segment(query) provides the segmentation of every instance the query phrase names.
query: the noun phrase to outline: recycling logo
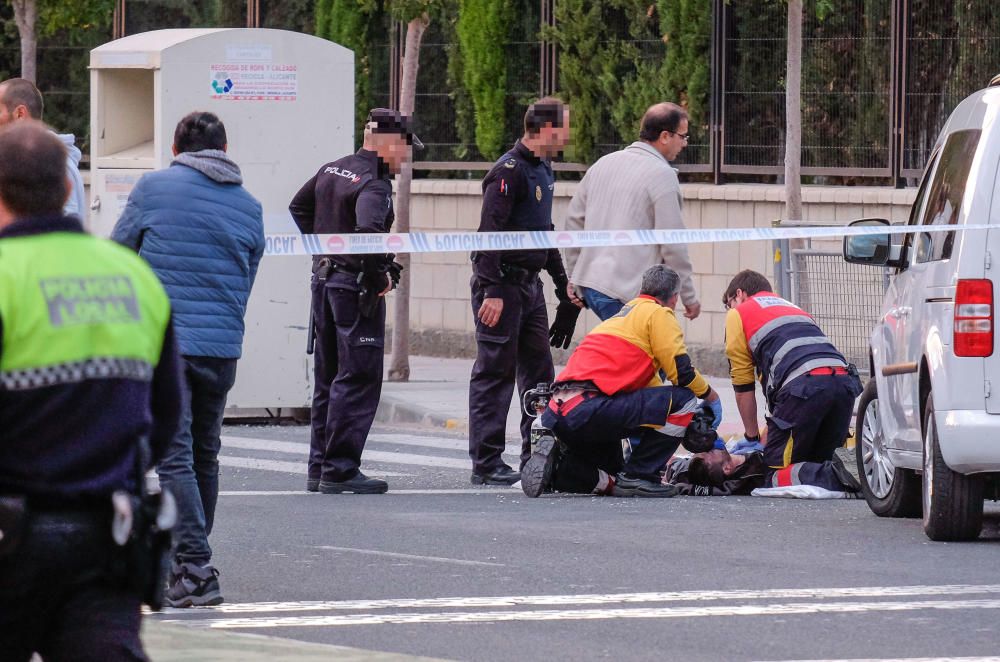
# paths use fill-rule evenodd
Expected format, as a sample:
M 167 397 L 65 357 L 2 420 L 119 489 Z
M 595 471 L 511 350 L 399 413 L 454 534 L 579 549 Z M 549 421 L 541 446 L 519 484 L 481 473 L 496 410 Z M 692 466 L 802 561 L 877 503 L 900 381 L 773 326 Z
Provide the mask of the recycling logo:
M 234 85 L 227 72 L 217 72 L 212 81 L 212 87 L 217 94 L 225 94 L 230 92 Z

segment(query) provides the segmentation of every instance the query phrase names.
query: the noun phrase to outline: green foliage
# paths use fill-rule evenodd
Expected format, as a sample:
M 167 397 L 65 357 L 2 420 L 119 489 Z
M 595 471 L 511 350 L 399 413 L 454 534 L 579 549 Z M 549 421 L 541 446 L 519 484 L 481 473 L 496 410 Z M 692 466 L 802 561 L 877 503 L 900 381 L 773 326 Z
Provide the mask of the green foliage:
M 60 31 L 65 31 L 71 43 L 78 44 L 82 33 L 94 29 L 100 29 L 110 25 L 114 7 L 114 0 L 39 0 L 39 14 L 37 29 L 40 37 L 49 37 Z
M 652 4 L 646 0 L 561 0 L 556 6 L 557 26 L 544 33 L 559 45 L 560 89 L 573 108 L 575 158 L 590 161 L 604 153 L 636 139 L 641 116 L 648 106 L 659 101 L 676 101 L 688 109 L 694 127 L 708 124 L 708 111 L 711 10 L 711 0 L 660 0 Z
M 429 17 L 436 16 L 445 5 L 447 0 L 386 0 L 390 12 L 393 18 L 406 23 L 425 14 Z
M 462 78 L 472 100 L 475 111 L 475 133 L 478 150 L 489 159 L 496 159 L 503 152 L 504 144 L 505 103 L 507 92 L 507 72 L 503 48 L 507 39 L 512 10 L 509 0 L 459 0 L 459 16 L 456 27 L 461 49 Z
M 465 83 L 465 65 L 462 49 L 459 44 L 453 44 L 448 49 L 446 84 L 448 96 L 452 103 L 455 117 L 454 130 L 458 146 L 454 148 L 452 156 L 460 160 L 476 160 L 475 150 L 467 147 L 476 143 L 476 130 L 475 105 Z M 450 30 L 457 32 L 457 16 L 452 16 L 447 22 Z
M 379 27 L 385 22 L 381 3 L 374 0 L 317 0 L 315 7 L 316 35 L 339 44 L 353 51 L 355 58 L 355 142 L 359 146 L 363 135 L 363 126 L 370 108 L 374 106 L 371 86 L 372 76 L 372 56 L 371 41 Z

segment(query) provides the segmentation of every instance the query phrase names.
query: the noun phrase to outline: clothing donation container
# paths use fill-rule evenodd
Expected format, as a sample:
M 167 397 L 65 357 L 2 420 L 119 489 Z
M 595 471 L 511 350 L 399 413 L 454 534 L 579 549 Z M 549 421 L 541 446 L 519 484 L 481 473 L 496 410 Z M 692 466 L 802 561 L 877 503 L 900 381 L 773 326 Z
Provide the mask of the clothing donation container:
M 124 208 L 131 189 L 144 173 L 170 166 L 176 122 L 191 111 L 209 111 L 219 116 L 227 130 L 228 154 L 241 168 L 246 189 L 263 204 L 266 234 L 298 232 L 286 208 L 296 191 L 326 162 L 353 152 L 354 100 L 354 53 L 340 45 L 305 34 L 271 29 L 172 29 L 141 33 L 111 42 L 91 51 L 91 153 L 92 175 L 90 231 L 107 237 Z M 236 383 L 228 398 L 229 410 L 310 406 L 312 385 L 311 360 L 305 353 L 309 312 L 310 257 L 287 255 L 301 242 L 269 242 L 269 254 L 262 259 L 246 314 L 246 332 Z

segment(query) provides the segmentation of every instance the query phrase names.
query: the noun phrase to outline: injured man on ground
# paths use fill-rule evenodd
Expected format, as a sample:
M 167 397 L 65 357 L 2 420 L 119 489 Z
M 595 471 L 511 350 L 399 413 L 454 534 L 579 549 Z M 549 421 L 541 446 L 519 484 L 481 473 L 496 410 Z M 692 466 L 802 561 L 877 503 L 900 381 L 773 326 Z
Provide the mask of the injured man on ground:
M 674 457 L 668 463 L 663 476 L 663 483 L 674 485 L 680 495 L 706 496 L 749 495 L 758 489 L 764 489 L 760 496 L 796 496 L 802 498 L 823 498 L 823 492 L 855 494 L 861 490 L 860 485 L 837 454 L 828 462 L 801 462 L 792 464 L 770 475 L 762 451 L 742 455 L 730 454 L 726 449 L 717 449 L 684 457 Z

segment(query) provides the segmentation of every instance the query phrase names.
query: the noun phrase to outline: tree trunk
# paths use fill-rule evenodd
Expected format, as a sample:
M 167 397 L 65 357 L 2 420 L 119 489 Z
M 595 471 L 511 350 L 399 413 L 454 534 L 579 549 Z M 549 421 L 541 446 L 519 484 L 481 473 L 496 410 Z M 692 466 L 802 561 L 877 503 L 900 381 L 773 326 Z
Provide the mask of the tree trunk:
M 17 28 L 20 40 L 21 62 L 21 77 L 37 85 L 37 41 L 36 26 L 38 14 L 37 0 L 12 0 Z
M 408 381 L 410 372 L 409 363 L 409 314 L 410 292 L 410 255 L 399 255 L 399 261 L 404 267 L 393 301 L 393 329 L 388 377 L 389 381 Z M 412 116 L 414 111 L 420 47 L 423 35 L 429 24 L 429 16 L 425 13 L 409 21 L 407 28 L 403 60 L 399 110 L 402 114 Z M 396 209 L 396 227 L 398 232 L 404 233 L 410 231 L 410 207 L 412 172 L 412 164 L 406 163 L 398 177 Z
M 801 131 L 802 127 L 801 104 L 802 35 L 803 13 L 803 0 L 788 0 L 787 32 L 786 91 L 785 178 L 786 205 L 785 216 L 786 220 L 802 220 L 801 172 Z

